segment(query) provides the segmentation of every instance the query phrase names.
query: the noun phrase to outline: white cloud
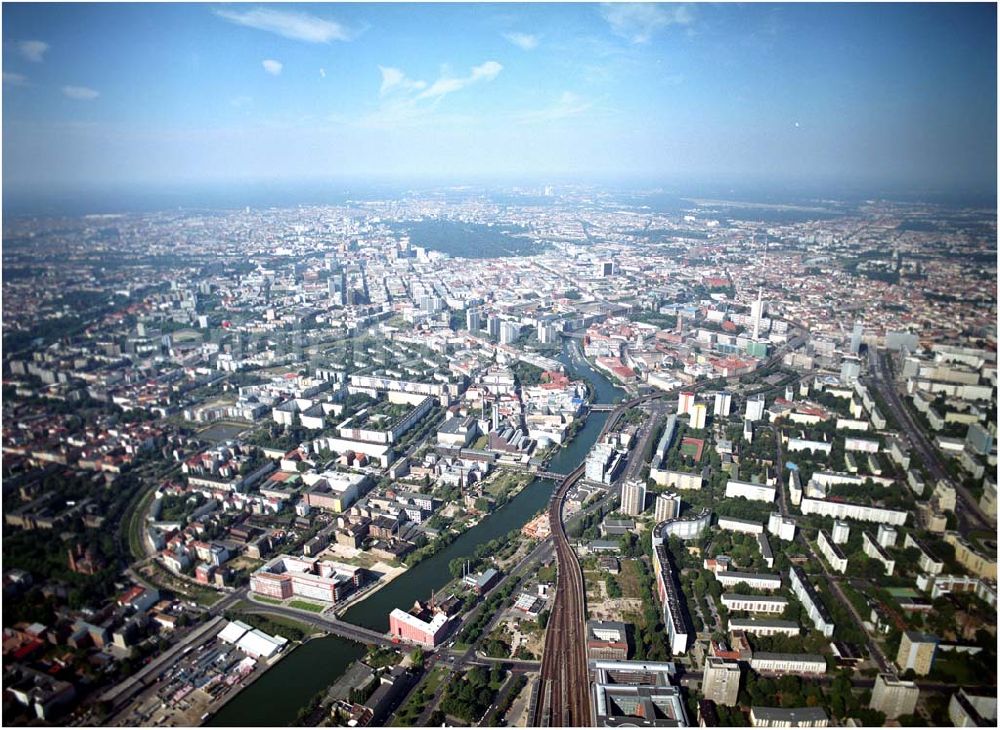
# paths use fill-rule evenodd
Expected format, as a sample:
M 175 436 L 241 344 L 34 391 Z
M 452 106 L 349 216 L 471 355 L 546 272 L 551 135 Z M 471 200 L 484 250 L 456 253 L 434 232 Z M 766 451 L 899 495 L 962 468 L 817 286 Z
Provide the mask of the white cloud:
M 24 86 L 27 82 L 27 78 L 22 74 L 4 71 L 2 74 L 2 79 L 3 83 L 15 86 Z
M 460 78 L 446 77 L 441 77 L 418 95 L 417 99 L 440 98 L 448 94 L 462 89 L 474 83 L 484 80 L 493 80 L 502 71 L 503 67 L 500 63 L 490 60 L 472 68 L 468 76 Z
M 321 78 L 326 78 L 326 73 L 325 68 L 320 68 L 319 70 L 319 74 Z
M 673 25 L 690 25 L 695 19 L 688 5 L 667 5 L 646 3 L 614 3 L 602 5 L 602 14 L 614 33 L 636 44 L 648 43 L 658 30 Z
M 523 123 L 531 123 L 552 121 L 580 115 L 592 107 L 592 103 L 569 91 L 564 91 L 554 103 L 542 109 L 523 112 L 514 115 L 516 121 Z
M 267 8 L 256 8 L 248 10 L 222 9 L 214 11 L 217 16 L 235 24 L 274 33 L 286 38 L 313 43 L 328 43 L 333 40 L 342 41 L 351 40 L 352 34 L 341 24 L 320 18 L 308 13 Z
M 262 60 L 262 66 L 267 73 L 274 76 L 280 75 L 283 69 L 283 64 L 277 60 L 269 59 Z
M 466 76 L 456 78 L 449 75 L 446 68 L 439 78 L 432 83 L 408 78 L 401 68 L 378 66 L 382 79 L 379 94 L 382 99 L 377 109 L 356 119 L 331 117 L 332 121 L 368 128 L 384 129 L 416 126 L 427 123 L 461 125 L 470 123 L 468 115 L 444 115 L 436 112 L 440 100 L 447 95 L 479 82 L 495 79 L 504 67 L 496 61 L 487 61 L 471 68 Z
M 515 45 L 526 51 L 532 50 L 538 47 L 539 43 L 539 37 L 535 35 L 517 32 L 503 33 L 504 38 Z
M 43 61 L 45 52 L 50 48 L 49 44 L 38 40 L 29 40 L 16 43 L 16 47 L 21 56 L 30 61 L 39 63 Z
M 417 80 L 408 79 L 400 69 L 392 67 L 387 67 L 379 66 L 382 78 L 382 82 L 380 88 L 380 95 L 384 95 L 392 91 L 405 91 L 409 92 L 422 90 L 427 86 L 426 82 Z
M 97 91 L 88 87 L 76 86 L 62 86 L 62 93 L 68 98 L 83 101 L 89 101 L 97 98 L 101 94 Z

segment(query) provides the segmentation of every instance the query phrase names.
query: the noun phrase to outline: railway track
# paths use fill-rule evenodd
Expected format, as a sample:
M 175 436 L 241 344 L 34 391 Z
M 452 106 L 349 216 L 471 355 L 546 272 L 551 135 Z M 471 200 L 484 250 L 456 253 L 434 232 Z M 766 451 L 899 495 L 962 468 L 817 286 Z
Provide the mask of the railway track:
M 585 727 L 594 725 L 591 712 L 590 684 L 586 650 L 586 607 L 583 577 L 579 562 L 569 542 L 562 516 L 562 508 L 569 489 L 583 476 L 586 463 L 582 463 L 561 481 L 550 501 L 548 509 L 551 533 L 554 539 L 557 564 L 557 576 L 555 600 L 546 635 L 539 680 L 540 691 L 531 724 L 536 727 Z M 626 411 L 644 402 L 674 395 L 672 391 L 646 394 L 618 404 L 610 414 L 599 436 L 598 441 L 613 429 Z M 693 384 L 688 390 L 697 391 L 737 381 L 736 377 Z M 766 361 L 765 367 L 777 363 L 786 349 L 795 349 L 796 338 Z

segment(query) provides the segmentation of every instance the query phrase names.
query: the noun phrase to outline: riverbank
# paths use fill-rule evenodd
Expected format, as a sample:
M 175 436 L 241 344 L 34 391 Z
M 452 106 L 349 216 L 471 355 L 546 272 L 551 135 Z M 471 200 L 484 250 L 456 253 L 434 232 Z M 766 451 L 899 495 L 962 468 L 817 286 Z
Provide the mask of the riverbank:
M 291 642 L 288 648 L 272 660 L 259 667 L 248 677 L 231 691 L 207 709 L 205 715 L 214 716 L 221 712 L 229 703 L 263 677 L 272 669 L 277 666 L 297 649 L 301 648 L 311 641 L 322 639 L 327 635 L 323 632 L 317 631 L 296 642 Z
M 490 512 L 444 547 L 411 567 L 394 580 L 343 612 L 341 620 L 382 633 L 388 632 L 388 615 L 395 608 L 408 609 L 416 599 L 425 599 L 453 580 L 448 564 L 453 560 L 471 557 L 477 547 L 522 527 L 534 515 L 546 507 L 555 485 L 552 481 L 534 477 L 503 506 Z M 336 681 L 352 662 L 364 654 L 364 646 L 332 635 L 296 648 L 278 668 L 242 692 L 207 724 L 214 726 L 232 726 L 287 725 L 294 721 L 299 708 L 305 705 L 320 690 Z M 583 461 L 596 441 L 608 416 L 608 412 L 592 412 L 571 441 L 563 445 L 551 458 L 549 470 L 560 473 L 569 473 Z M 574 377 L 585 379 L 593 383 L 598 403 L 611 403 L 622 398 L 625 393 L 585 363 L 575 364 L 565 348 L 560 358 Z

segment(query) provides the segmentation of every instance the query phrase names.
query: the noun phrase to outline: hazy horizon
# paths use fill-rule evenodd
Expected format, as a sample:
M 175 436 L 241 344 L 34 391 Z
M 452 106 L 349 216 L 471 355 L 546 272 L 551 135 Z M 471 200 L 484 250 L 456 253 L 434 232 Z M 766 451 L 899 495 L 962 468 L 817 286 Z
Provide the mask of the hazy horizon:
M 871 197 L 909 191 L 994 197 L 996 193 L 996 6 L 991 4 L 797 5 L 423 5 L 291 4 L 269 5 L 7 4 L 4 9 L 3 174 L 5 203 L 118 188 L 170 189 L 327 185 L 329 180 L 439 184 L 486 180 L 527 185 L 646 180 L 647 184 L 775 188 L 858 191 Z

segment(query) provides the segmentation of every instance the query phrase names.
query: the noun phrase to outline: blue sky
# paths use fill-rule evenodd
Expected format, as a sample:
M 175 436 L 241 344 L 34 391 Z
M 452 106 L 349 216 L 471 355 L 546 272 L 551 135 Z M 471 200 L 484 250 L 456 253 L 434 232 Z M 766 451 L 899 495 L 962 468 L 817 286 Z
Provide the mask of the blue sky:
M 996 190 L 996 9 L 994 5 L 581 5 L 245 4 L 71 5 L 5 3 L 3 23 L 3 181 L 9 187 L 349 178 L 550 179 L 748 180 Z

